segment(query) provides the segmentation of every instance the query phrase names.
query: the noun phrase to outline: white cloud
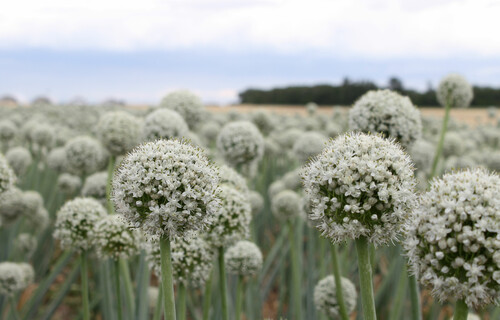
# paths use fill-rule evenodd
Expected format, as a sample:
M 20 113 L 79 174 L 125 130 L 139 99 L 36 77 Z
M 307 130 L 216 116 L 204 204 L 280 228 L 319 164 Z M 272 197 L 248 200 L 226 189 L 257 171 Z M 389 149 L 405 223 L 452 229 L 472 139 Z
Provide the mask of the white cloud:
M 17 0 L 4 3 L 0 15 L 0 46 L 6 48 L 41 47 L 61 50 L 84 49 L 128 51 L 166 49 L 200 49 L 210 47 L 225 50 L 243 51 L 250 50 L 271 50 L 285 53 L 312 50 L 330 55 L 384 58 L 413 56 L 430 58 L 463 55 L 491 56 L 500 54 L 500 41 L 495 31 L 500 29 L 500 4 L 487 0 L 442 1 L 422 0 L 374 0 L 307 0 L 169 0 L 88 0 L 79 2 L 63 0 Z

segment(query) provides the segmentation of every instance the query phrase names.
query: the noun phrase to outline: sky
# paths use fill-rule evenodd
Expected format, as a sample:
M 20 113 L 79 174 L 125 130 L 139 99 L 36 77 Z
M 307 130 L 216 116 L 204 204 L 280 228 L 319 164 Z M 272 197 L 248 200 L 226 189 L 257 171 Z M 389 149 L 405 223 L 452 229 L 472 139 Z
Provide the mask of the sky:
M 232 103 L 238 101 L 238 92 L 250 87 L 265 89 L 278 86 L 338 83 L 345 77 L 355 80 L 372 80 L 381 85 L 386 84 L 389 77 L 398 75 L 407 87 L 423 90 L 430 84 L 436 86 L 441 77 L 451 72 L 461 73 L 474 84 L 500 86 L 500 1 L 484 0 L 343 0 L 94 0 L 78 1 L 56 0 L 16 0 L 3 3 L 0 13 L 0 94 L 11 94 L 23 102 L 44 94 L 56 101 L 68 101 L 80 96 L 91 102 L 98 102 L 109 98 L 122 99 L 128 102 L 155 104 L 167 93 L 179 89 L 189 89 L 200 95 L 206 103 Z

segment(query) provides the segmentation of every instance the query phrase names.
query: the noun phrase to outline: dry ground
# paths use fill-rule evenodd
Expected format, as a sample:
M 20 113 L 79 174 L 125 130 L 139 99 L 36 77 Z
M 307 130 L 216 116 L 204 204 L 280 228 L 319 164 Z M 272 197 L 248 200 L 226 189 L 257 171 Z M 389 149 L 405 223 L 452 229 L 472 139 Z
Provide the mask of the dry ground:
M 285 113 L 288 114 L 306 114 L 306 110 L 304 106 L 282 105 L 261 105 L 241 104 L 243 105 L 223 106 L 225 107 L 213 106 L 206 107 L 211 111 L 216 112 L 226 112 L 230 111 L 249 112 L 259 110 L 266 110 L 270 112 L 281 114 Z M 451 109 L 451 117 L 457 121 L 466 123 L 472 126 L 475 126 L 483 124 L 496 124 L 497 120 L 488 117 L 488 111 L 484 108 L 470 108 L 466 109 Z M 439 117 L 440 119 L 444 114 L 444 108 L 420 108 L 421 112 L 423 116 Z M 332 113 L 333 106 L 323 106 L 318 109 L 320 113 L 328 114 Z M 350 107 L 339 107 L 342 111 L 347 112 Z

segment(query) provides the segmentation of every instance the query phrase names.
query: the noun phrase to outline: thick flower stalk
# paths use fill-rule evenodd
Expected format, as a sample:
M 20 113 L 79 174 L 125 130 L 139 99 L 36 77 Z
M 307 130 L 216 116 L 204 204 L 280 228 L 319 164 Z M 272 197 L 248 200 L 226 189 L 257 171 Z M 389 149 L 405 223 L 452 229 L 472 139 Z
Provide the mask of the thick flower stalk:
M 500 177 L 481 169 L 445 174 L 442 178 L 433 180 L 429 191 L 423 195 L 409 227 L 408 235 L 404 245 L 414 272 L 423 284 L 432 287 L 432 294 L 440 300 L 453 299 L 458 301 L 457 307 L 463 301 L 466 315 L 468 308 L 480 308 L 492 303 L 498 303 L 500 296 L 500 243 L 497 238 L 500 231 Z

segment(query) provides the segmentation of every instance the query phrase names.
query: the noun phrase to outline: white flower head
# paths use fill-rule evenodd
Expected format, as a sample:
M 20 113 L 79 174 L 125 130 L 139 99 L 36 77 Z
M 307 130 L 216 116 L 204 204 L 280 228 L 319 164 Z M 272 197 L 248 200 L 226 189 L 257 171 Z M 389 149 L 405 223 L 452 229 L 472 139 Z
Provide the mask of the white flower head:
M 249 199 L 251 207 L 252 213 L 254 216 L 258 214 L 263 210 L 264 206 L 264 199 L 260 193 L 256 191 L 252 190 L 249 194 Z
M 113 111 L 105 113 L 101 116 L 97 125 L 97 134 L 102 144 L 111 154 L 116 156 L 124 154 L 130 150 L 138 144 L 140 140 L 141 124 L 137 118 L 130 114 L 124 111 Z
M 0 152 L 0 195 L 11 188 L 12 188 L 16 181 L 16 177 L 6 158 Z
M 233 187 L 240 192 L 248 196 L 249 190 L 246 179 L 232 168 L 224 164 L 219 166 L 220 178 L 220 184 L 225 184 L 229 185 Z
M 59 173 L 66 171 L 68 164 L 66 156 L 66 152 L 64 147 L 59 147 L 52 149 L 48 154 L 46 160 L 47 166 L 53 170 L 54 170 Z
M 29 259 L 33 254 L 37 248 L 38 242 L 36 237 L 28 233 L 22 233 L 17 236 L 17 237 L 14 243 L 14 247 L 16 251 L 21 252 L 22 256 Z
M 159 140 L 143 144 L 135 149 L 124 158 L 114 175 L 112 197 L 118 213 L 122 214 L 132 227 L 139 228 L 151 236 L 165 236 L 171 239 L 177 236 L 181 237 L 189 230 L 205 230 L 211 219 L 219 210 L 220 205 L 217 197 L 219 180 L 218 170 L 208 159 L 203 150 L 183 141 L 177 140 Z
M 460 75 L 456 74 L 449 74 L 441 80 L 438 86 L 436 94 L 438 102 L 443 106 L 447 106 L 446 105 L 449 100 L 451 107 L 462 108 L 468 107 L 473 99 L 473 90 L 471 86 L 465 78 Z
M 187 286 L 189 285 L 196 288 L 203 287 L 211 272 L 214 258 L 213 251 L 209 244 L 202 238 L 190 231 L 184 238 L 175 238 L 171 243 L 172 269 L 174 282 L 178 284 L 182 283 Z M 157 238 L 153 238 L 145 243 L 145 247 L 147 254 L 147 260 L 151 268 L 159 278 L 161 275 L 161 255 L 159 242 Z
M 206 237 L 209 243 L 214 247 L 226 247 L 231 245 L 235 242 L 247 238 L 249 234 L 249 227 L 251 219 L 251 210 L 248 195 L 244 194 L 236 189 L 232 185 L 223 184 L 220 188 L 219 196 L 221 200 L 221 207 L 215 214 L 212 223 L 209 228 Z
M 329 275 L 318 282 L 314 289 L 314 302 L 316 309 L 325 313 L 329 317 L 333 319 L 340 319 L 340 310 L 337 298 L 336 289 L 336 283 L 333 275 Z M 342 291 L 346 310 L 349 314 L 356 308 L 357 294 L 356 289 L 353 283 L 349 279 L 342 277 L 341 279 Z
M 384 136 L 394 138 L 404 146 L 408 147 L 415 141 L 421 137 L 422 131 L 421 115 L 418 109 L 414 106 L 409 98 L 390 90 L 385 89 L 383 90 L 373 90 L 369 91 L 358 99 L 353 106 L 349 113 L 349 124 L 350 130 L 368 133 L 382 133 Z
M 24 215 L 28 211 L 32 209 L 24 199 L 25 193 L 16 187 L 13 187 L 8 190 L 0 195 L 0 214 L 2 222 L 5 226 L 11 224 Z
M 21 176 L 25 174 L 28 168 L 32 162 L 32 156 L 29 150 L 23 147 L 15 147 L 10 149 L 6 152 L 5 157 L 8 161 L 10 166 L 14 171 L 17 176 Z
M 300 163 L 304 163 L 318 154 L 322 151 L 325 145 L 329 138 L 318 132 L 313 131 L 309 131 L 302 134 L 295 142 L 293 146 L 293 152 L 296 157 Z
M 159 109 L 154 111 L 146 116 L 143 131 L 143 137 L 145 141 L 153 141 L 162 138 L 164 139 L 179 138 L 185 137 L 189 131 L 188 125 L 182 116 L 176 111 L 168 109 Z
M 65 194 L 72 195 L 76 193 L 82 185 L 82 181 L 80 177 L 78 176 L 67 173 L 62 173 L 64 174 L 59 175 L 57 182 L 58 189 L 63 193 Z
M 421 196 L 420 203 L 412 218 L 404 245 L 414 273 L 418 275 L 422 283 L 433 288 L 433 293 L 439 300 L 452 299 L 464 299 L 469 307 L 478 308 L 500 300 L 500 197 L 500 177 L 481 168 L 446 174 L 432 182 L 430 190 Z
M 392 140 L 385 139 L 380 136 L 361 133 L 349 133 L 340 136 L 330 142 L 319 156 L 303 169 L 304 189 L 307 196 L 311 202 L 312 212 L 309 218 L 317 221 L 317 228 L 328 238 L 334 242 L 339 242 L 366 236 L 375 245 L 386 244 L 397 239 L 416 204 L 415 187 L 416 183 L 413 172 L 413 166 L 408 155 L 405 154 L 400 146 Z
M 34 273 L 33 268 L 29 265 L 24 263 L 4 262 L 0 262 L 0 294 L 3 295 L 12 296 L 16 293 L 24 289 L 33 281 Z
M 108 177 L 108 173 L 105 171 L 97 172 L 91 175 L 86 178 L 81 191 L 83 197 L 91 197 L 99 201 L 101 204 L 106 205 L 107 201 L 106 196 L 106 189 Z
M 205 111 L 204 106 L 202 102 L 198 96 L 186 90 L 178 90 L 167 95 L 160 103 L 160 107 L 170 109 L 179 113 L 184 119 L 187 124 L 192 131 L 199 124 L 203 118 Z
M 105 208 L 96 200 L 91 198 L 76 198 L 76 199 L 66 202 L 57 213 L 55 225 L 54 238 L 60 241 L 61 247 L 65 249 L 70 248 L 78 251 L 89 250 L 92 246 L 92 242 L 95 237 L 95 225 L 107 215 Z
M 286 189 L 286 190 L 281 191 L 271 198 L 271 210 L 274 215 L 279 219 L 286 221 L 300 216 L 302 211 L 302 204 L 301 197 L 295 192 L 291 190 Z
M 66 161 L 66 170 L 71 173 L 83 176 L 94 172 L 99 169 L 105 156 L 103 148 L 97 140 L 88 136 L 79 136 L 68 141 L 64 148 Z
M 246 276 L 254 276 L 262 269 L 263 259 L 261 251 L 254 243 L 246 240 L 240 240 L 230 247 L 227 250 L 225 254 L 225 266 L 227 269 L 228 273 L 237 275 Z
M 217 139 L 217 148 L 228 164 L 234 167 L 251 163 L 251 162 L 258 161 L 262 158 L 264 150 L 264 140 L 262 135 L 258 129 L 253 123 L 246 121 L 237 121 L 226 124 L 221 130 Z
M 93 232 L 93 242 L 98 258 L 103 259 L 110 258 L 117 261 L 120 258 L 127 259 L 137 254 L 139 249 L 140 237 L 138 230 L 133 230 L 128 226 L 120 215 L 114 214 L 105 217 L 98 221 Z
M 435 151 L 435 147 L 432 143 L 427 141 L 423 139 L 418 139 L 409 149 L 409 153 L 412 159 L 415 164 L 416 169 L 422 172 L 429 172 L 431 168 L 432 163 Z

